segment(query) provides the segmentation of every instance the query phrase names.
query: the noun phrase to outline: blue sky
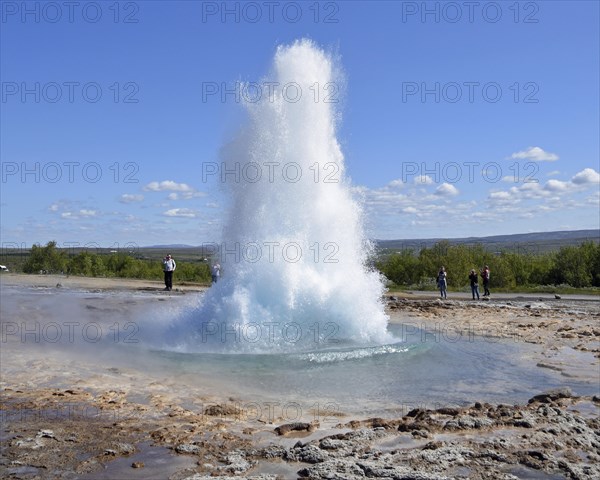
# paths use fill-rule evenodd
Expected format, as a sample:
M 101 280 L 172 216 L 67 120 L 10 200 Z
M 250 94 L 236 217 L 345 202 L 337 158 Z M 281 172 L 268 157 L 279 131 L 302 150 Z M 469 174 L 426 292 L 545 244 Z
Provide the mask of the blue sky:
M 219 161 L 220 148 L 244 122 L 244 108 L 231 94 L 221 101 L 221 88 L 242 81 L 260 81 L 268 71 L 277 45 L 308 37 L 338 59 L 345 74 L 339 88 L 341 121 L 338 133 L 352 187 L 364 202 L 369 237 L 382 239 L 480 236 L 538 231 L 599 228 L 600 177 L 599 126 L 599 3 L 594 1 L 484 2 L 191 2 L 138 1 L 134 2 L 2 2 L 1 21 L 1 236 L 3 246 L 57 240 L 59 244 L 142 245 L 219 241 L 228 203 L 216 181 L 202 181 L 202 163 Z M 217 85 L 217 95 L 207 95 L 207 87 Z

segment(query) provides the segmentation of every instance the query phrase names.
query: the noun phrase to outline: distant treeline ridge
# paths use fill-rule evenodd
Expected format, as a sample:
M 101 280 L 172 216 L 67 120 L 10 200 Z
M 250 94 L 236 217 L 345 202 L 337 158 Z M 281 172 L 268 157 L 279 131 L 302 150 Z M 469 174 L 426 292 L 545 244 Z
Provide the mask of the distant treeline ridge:
M 586 241 L 577 246 L 563 246 L 558 251 L 535 254 L 508 252 L 491 252 L 486 250 L 483 245 L 452 245 L 447 241 L 442 241 L 429 248 L 423 248 L 419 251 L 407 249 L 389 255 L 376 262 L 376 266 L 390 281 L 401 286 L 423 286 L 433 283 L 440 266 L 444 266 L 448 274 L 447 280 L 450 287 L 461 288 L 468 284 L 468 274 L 472 268 L 479 272 L 484 265 L 489 265 L 491 272 L 491 286 L 509 289 L 524 286 L 551 285 L 569 285 L 575 288 L 600 286 L 600 244 L 592 241 Z
M 159 260 L 138 259 L 127 253 L 119 252 L 102 255 L 86 251 L 82 251 L 74 255 L 69 256 L 66 250 L 58 249 L 56 241 L 50 241 L 46 246 L 34 245 L 22 268 L 24 273 L 39 273 L 40 271 L 48 273 L 62 273 L 74 275 L 97 277 L 112 277 L 146 279 L 160 279 L 164 276 L 162 264 Z M 177 261 L 176 273 L 178 281 L 201 282 L 210 282 L 211 277 L 209 266 L 204 262 L 200 263 L 184 262 Z
M 516 252 L 490 252 L 482 245 L 452 245 L 447 241 L 442 241 L 429 248 L 407 249 L 380 256 L 373 265 L 391 282 L 399 286 L 427 287 L 435 284 L 434 280 L 441 265 L 448 271 L 448 285 L 452 288 L 464 288 L 468 283 L 468 272 L 474 268 L 477 272 L 485 265 L 489 265 L 491 272 L 491 283 L 493 287 L 510 289 L 518 287 L 544 285 L 568 285 L 575 288 L 590 287 L 600 287 L 600 244 L 592 241 L 586 241 L 576 246 L 563 246 L 557 251 L 535 254 Z M 163 274 L 161 261 L 157 260 L 136 258 L 128 253 L 120 252 L 101 254 L 85 251 L 69 255 L 65 249 L 58 248 L 54 240 L 43 246 L 34 244 L 21 266 L 23 273 L 62 273 L 74 275 L 97 277 L 113 277 L 161 280 Z M 177 261 L 176 281 L 207 283 L 211 280 L 209 264 L 205 261 Z

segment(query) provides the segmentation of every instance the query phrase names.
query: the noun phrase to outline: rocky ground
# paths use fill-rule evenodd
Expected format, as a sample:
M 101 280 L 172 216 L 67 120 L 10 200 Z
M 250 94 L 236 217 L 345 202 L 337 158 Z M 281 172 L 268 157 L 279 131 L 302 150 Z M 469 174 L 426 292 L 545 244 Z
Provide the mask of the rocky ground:
M 334 422 L 290 423 L 280 416 L 265 422 L 239 409 L 233 399 L 222 398 L 198 408 L 177 400 L 177 396 L 164 394 L 158 386 L 148 385 L 142 399 L 129 393 L 125 384 L 109 384 L 105 381 L 65 388 L 41 384 L 39 372 L 46 367 L 42 361 L 28 363 L 28 370 L 1 380 L 0 477 L 18 479 L 147 479 L 196 480 L 214 478 L 284 479 L 291 478 L 333 479 L 441 479 L 462 478 L 485 479 L 600 479 L 600 396 L 576 397 L 566 388 L 535 395 L 524 405 L 493 405 L 473 400 L 470 406 L 412 410 L 400 418 L 351 418 L 338 411 Z M 442 328 L 454 334 L 517 339 L 537 347 L 530 361 L 536 366 L 600 383 L 600 302 L 563 299 L 514 298 L 481 302 L 388 296 L 387 301 L 392 321 L 410 323 L 422 329 Z
M 342 421 L 332 430 L 323 432 L 316 423 L 297 423 L 274 426 L 247 422 L 233 404 L 216 404 L 200 412 L 161 402 L 157 397 L 148 406 L 126 402 L 118 390 L 95 396 L 80 390 L 52 390 L 22 391 L 5 389 L 2 396 L 3 428 L 2 477 L 20 479 L 49 478 L 154 478 L 147 448 L 164 448 L 163 456 L 170 463 L 176 457 L 186 457 L 182 466 L 164 477 L 175 480 L 230 478 L 278 479 L 283 478 L 344 479 L 384 478 L 389 479 L 430 479 L 473 478 L 492 479 L 547 478 L 591 479 L 600 478 L 600 421 L 597 415 L 600 397 L 573 397 L 567 388 L 535 396 L 525 405 L 494 405 L 477 403 L 465 408 L 416 409 L 401 418 Z M 115 459 L 124 459 L 119 469 L 110 468 Z M 148 468 L 147 475 L 137 474 Z

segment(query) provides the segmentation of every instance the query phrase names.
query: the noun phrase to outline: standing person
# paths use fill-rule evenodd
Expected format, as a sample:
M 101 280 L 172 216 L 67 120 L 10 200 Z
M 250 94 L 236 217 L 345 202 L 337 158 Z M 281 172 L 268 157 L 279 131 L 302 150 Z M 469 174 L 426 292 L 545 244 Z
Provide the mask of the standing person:
M 220 264 L 218 263 L 216 263 L 212 265 L 211 269 L 211 273 L 212 283 L 217 283 L 218 280 L 220 276 Z
M 470 271 L 469 277 L 471 288 L 472 294 L 472 298 L 474 301 L 475 295 L 479 301 L 480 297 L 478 286 L 478 275 L 474 268 Z
M 481 276 L 483 280 L 484 293 L 483 296 L 485 297 L 490 295 L 489 287 L 490 273 L 489 267 L 486 264 L 481 272 Z
M 163 260 L 163 269 L 164 273 L 165 291 L 169 291 L 172 290 L 172 283 L 173 273 L 176 268 L 176 263 L 169 253 Z
M 447 274 L 444 266 L 440 266 L 440 272 L 439 270 L 437 280 L 439 291 L 440 289 L 440 294 L 442 299 L 446 299 L 447 297 Z

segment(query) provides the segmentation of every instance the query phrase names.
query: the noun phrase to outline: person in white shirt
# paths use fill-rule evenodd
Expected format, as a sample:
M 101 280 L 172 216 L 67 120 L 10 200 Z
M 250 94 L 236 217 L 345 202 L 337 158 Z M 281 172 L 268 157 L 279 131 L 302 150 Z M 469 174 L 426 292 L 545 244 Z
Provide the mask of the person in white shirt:
M 164 290 L 168 291 L 172 290 L 172 283 L 173 273 L 176 268 L 176 263 L 169 253 L 163 260 L 163 266 L 164 276 L 165 288 Z
M 217 283 L 218 280 L 220 276 L 220 267 L 219 263 L 216 263 L 212 265 L 211 269 L 211 273 L 212 283 Z

